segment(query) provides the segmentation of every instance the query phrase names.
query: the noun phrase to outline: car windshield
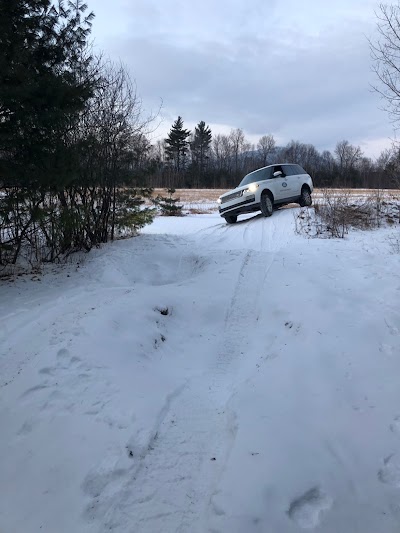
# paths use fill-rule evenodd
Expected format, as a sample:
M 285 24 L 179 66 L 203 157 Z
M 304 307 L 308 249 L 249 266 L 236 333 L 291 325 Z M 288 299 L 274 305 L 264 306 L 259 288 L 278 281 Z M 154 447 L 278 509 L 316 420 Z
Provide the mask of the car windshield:
M 268 179 L 270 176 L 271 167 L 266 167 L 252 172 L 246 175 L 242 180 L 238 186 L 242 186 L 250 184 L 256 182 Z
M 239 186 L 241 186 L 249 184 L 255 181 L 256 181 L 256 174 L 252 173 L 250 173 L 245 176 L 240 183 Z

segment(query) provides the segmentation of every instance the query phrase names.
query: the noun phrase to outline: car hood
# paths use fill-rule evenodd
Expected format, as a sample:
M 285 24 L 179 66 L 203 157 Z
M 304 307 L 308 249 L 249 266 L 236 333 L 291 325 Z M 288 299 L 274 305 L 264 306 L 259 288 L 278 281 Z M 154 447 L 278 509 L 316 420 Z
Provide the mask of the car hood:
M 242 191 L 248 188 L 250 184 L 246 184 L 248 185 L 240 186 L 239 186 L 223 194 L 219 197 L 220 199 L 228 197 L 228 196 Z

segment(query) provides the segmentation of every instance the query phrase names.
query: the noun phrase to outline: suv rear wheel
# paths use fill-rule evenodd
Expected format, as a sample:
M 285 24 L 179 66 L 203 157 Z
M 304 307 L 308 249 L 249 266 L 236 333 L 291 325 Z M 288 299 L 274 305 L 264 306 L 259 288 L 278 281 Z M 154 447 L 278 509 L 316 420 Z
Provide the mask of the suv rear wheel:
M 237 217 L 236 215 L 232 215 L 230 216 L 226 216 L 225 218 L 227 223 L 229 224 L 233 224 L 237 222 Z
M 300 200 L 299 201 L 299 205 L 302 207 L 310 206 L 312 205 L 312 201 L 311 194 L 308 188 L 304 187 L 301 192 Z
M 260 200 L 260 207 L 262 214 L 266 217 L 270 217 L 273 213 L 273 202 L 269 194 L 267 193 L 263 193 Z

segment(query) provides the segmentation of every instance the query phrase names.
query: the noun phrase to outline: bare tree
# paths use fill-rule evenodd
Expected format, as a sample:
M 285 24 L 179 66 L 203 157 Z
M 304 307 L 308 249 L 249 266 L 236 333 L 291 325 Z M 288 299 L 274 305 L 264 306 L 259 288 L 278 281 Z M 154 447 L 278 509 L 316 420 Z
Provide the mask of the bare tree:
M 400 188 L 400 149 L 394 144 L 391 148 L 383 151 L 380 155 L 378 159 L 376 165 L 380 183 L 382 187 L 391 187 Z
M 346 186 L 348 182 L 348 179 L 363 155 L 360 147 L 351 145 L 346 139 L 342 141 L 338 142 L 335 148 L 335 154 L 337 161 L 340 174 L 344 181 L 344 185 Z
M 257 149 L 262 165 L 265 166 L 267 165 L 269 156 L 275 151 L 276 146 L 276 142 L 272 134 L 268 134 L 261 137 L 257 145 Z
M 286 146 L 281 154 L 285 160 L 285 161 L 302 165 L 304 164 L 306 158 L 307 146 L 299 141 L 291 140 Z
M 261 166 L 260 159 L 258 152 L 255 145 L 250 143 L 246 142 L 243 147 L 244 153 L 242 160 L 242 167 L 241 169 L 243 174 L 248 173 L 260 167 Z
M 287 162 L 296 163 L 304 167 L 311 176 L 314 177 L 320 165 L 320 155 L 315 147 L 311 144 L 307 144 L 297 141 L 292 140 L 281 152 L 281 157 Z
M 217 134 L 213 136 L 211 148 L 212 153 L 212 157 L 215 163 L 218 170 L 221 170 L 222 166 L 222 136 L 221 134 Z
M 232 167 L 233 147 L 230 138 L 226 135 L 221 135 L 220 141 L 220 145 L 222 160 L 222 167 L 230 172 L 232 171 Z
M 335 162 L 334 158 L 332 154 L 329 150 L 324 150 L 321 155 L 320 164 L 321 168 L 330 173 L 333 173 L 335 164 Z
M 229 139 L 231 144 L 235 163 L 235 173 L 237 177 L 239 168 L 239 156 L 244 150 L 246 143 L 244 133 L 241 128 L 231 130 L 229 135 Z
M 398 2 L 396 5 L 380 4 L 377 14 L 376 12 L 378 37 L 375 41 L 369 40 L 370 49 L 373 62 L 372 68 L 378 79 L 378 85 L 372 87 L 381 95 L 385 103 L 384 108 L 388 113 L 390 118 L 396 125 L 400 119 L 400 5 Z

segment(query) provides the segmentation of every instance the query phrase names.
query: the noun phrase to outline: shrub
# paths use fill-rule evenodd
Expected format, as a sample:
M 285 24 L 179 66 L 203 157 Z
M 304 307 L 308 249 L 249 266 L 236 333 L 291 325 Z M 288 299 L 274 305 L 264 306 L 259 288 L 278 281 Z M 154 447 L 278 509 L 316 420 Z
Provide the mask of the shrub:
M 158 195 L 154 200 L 154 204 L 160 209 L 162 216 L 182 216 L 182 205 L 177 205 L 180 200 L 179 198 L 173 198 L 173 194 L 176 192 L 174 188 L 169 188 L 165 190 L 168 194 L 168 196 L 162 196 Z
M 375 229 L 383 224 L 393 224 L 399 221 L 399 201 L 386 196 L 380 190 L 376 190 L 373 194 L 367 197 L 355 197 L 348 189 L 339 192 L 325 189 L 321 199 L 314 202 L 314 211 L 303 208 L 296 217 L 295 223 L 297 232 L 317 237 L 344 238 L 352 228 L 363 230 Z

